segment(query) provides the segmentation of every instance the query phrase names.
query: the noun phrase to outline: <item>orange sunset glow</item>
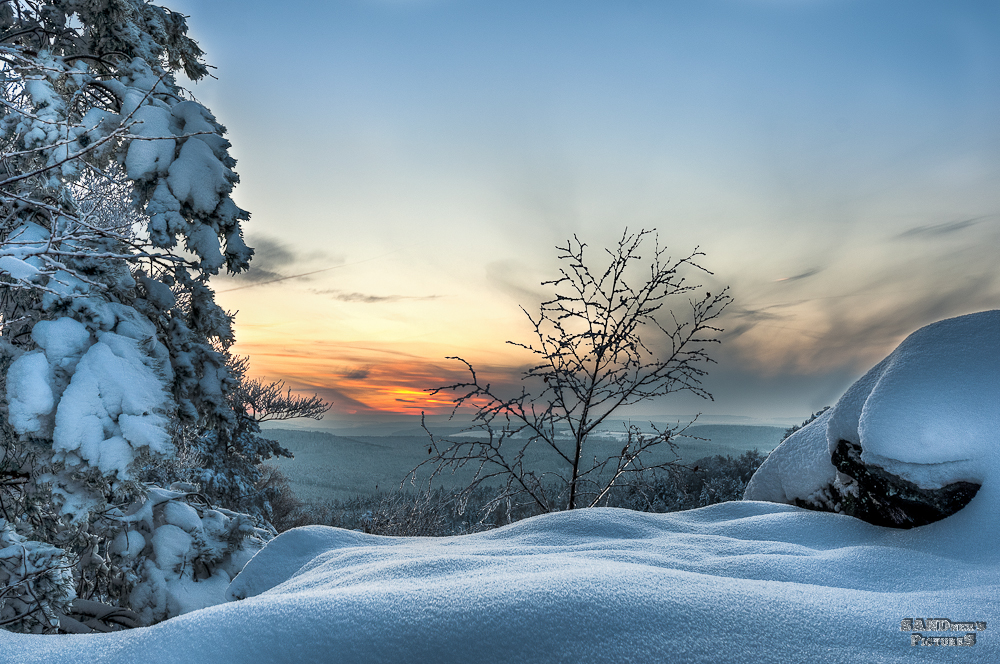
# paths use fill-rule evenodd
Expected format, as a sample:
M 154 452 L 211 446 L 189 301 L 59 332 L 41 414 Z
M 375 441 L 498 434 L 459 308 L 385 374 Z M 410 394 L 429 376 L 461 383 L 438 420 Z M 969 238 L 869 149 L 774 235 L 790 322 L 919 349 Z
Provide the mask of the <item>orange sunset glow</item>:
M 298 352 L 291 352 L 266 341 L 240 343 L 235 348 L 235 353 L 250 355 L 252 374 L 270 380 L 282 380 L 297 393 L 308 394 L 317 393 L 333 405 L 332 412 L 345 415 L 408 414 L 450 414 L 453 406 L 449 392 L 436 395 L 429 394 L 432 389 L 468 380 L 470 375 L 462 363 L 444 358 L 422 357 L 395 349 L 388 345 L 379 349 L 378 344 L 321 342 L 310 345 Z M 476 367 L 479 377 L 494 383 L 509 381 L 511 372 L 517 367 L 494 367 L 483 365 Z

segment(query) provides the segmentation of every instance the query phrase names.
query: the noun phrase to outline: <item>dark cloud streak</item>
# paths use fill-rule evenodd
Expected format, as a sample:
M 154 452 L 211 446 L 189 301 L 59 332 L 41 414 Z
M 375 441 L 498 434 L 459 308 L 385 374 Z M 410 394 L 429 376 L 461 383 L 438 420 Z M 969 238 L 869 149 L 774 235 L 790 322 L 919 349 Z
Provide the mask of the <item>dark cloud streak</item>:
M 367 259 L 346 264 L 342 258 L 337 259 L 337 264 L 322 268 L 290 275 L 284 273 L 284 268 L 299 265 L 307 261 L 321 259 L 331 260 L 330 256 L 323 251 L 311 252 L 307 254 L 297 251 L 288 245 L 272 238 L 264 237 L 252 237 L 249 242 L 254 246 L 255 253 L 249 271 L 231 277 L 238 281 L 253 282 L 245 285 L 218 291 L 220 294 L 295 279 L 300 279 L 331 270 L 360 264 L 381 258 L 389 254 L 383 254 Z
M 285 276 L 281 276 L 265 281 L 260 281 L 244 286 L 218 291 L 218 293 L 223 293 L 246 289 L 270 284 L 282 281 L 301 278 L 315 274 L 347 266 L 353 264 L 342 264 L 295 275 Z
M 982 216 L 962 220 L 931 225 L 914 227 L 896 236 L 897 239 L 913 238 L 917 237 L 940 236 L 958 232 L 965 230 L 971 227 L 987 221 L 990 217 Z
M 813 268 L 804 272 L 790 277 L 786 277 L 782 278 L 776 280 L 776 282 L 792 282 L 802 280 L 813 276 L 821 272 L 823 268 Z
M 371 372 L 370 368 L 366 367 L 361 368 L 357 368 L 349 370 L 342 374 L 342 378 L 346 380 L 355 380 L 359 381 L 368 378 Z
M 302 260 L 290 246 L 275 239 L 263 236 L 253 236 L 247 240 L 254 247 L 254 254 L 250 269 L 243 273 L 233 276 L 237 280 L 253 282 L 257 284 L 268 283 L 287 277 L 281 274 L 281 270 Z

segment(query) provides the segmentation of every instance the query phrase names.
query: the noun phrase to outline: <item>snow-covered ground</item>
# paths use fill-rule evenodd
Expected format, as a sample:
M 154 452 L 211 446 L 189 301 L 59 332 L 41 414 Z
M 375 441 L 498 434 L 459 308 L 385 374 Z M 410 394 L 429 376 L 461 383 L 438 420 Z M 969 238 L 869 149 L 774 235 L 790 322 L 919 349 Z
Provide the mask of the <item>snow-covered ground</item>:
M 189 613 L 149 628 L 92 636 L 29 636 L 0 632 L 0 661 L 48 664 L 102 663 L 375 662 L 837 662 L 999 661 L 1000 559 L 992 514 L 979 495 L 961 512 L 941 522 L 907 531 L 876 527 L 850 517 L 761 502 L 732 502 L 681 513 L 651 514 L 611 509 L 594 509 L 536 517 L 490 532 L 451 538 L 387 538 L 323 527 L 308 527 L 284 533 L 260 552 L 231 584 L 230 593 L 243 599 Z M 911 646 L 911 631 L 900 631 L 906 617 L 987 622 L 971 647 Z M 964 637 L 965 632 L 922 632 L 926 635 Z

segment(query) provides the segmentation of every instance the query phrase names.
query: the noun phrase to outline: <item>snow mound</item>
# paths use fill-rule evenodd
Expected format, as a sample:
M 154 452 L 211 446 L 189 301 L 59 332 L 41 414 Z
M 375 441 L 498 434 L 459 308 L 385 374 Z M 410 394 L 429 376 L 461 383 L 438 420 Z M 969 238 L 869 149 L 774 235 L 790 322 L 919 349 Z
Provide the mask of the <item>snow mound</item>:
M 812 422 L 795 432 L 775 448 L 751 478 L 744 495 L 746 500 L 756 500 L 792 504 L 795 498 L 805 499 L 814 495 L 830 483 L 836 475 L 836 469 L 831 462 L 827 438 L 827 428 L 832 412 L 831 408 Z
M 1000 661 L 1000 646 L 993 633 L 1000 610 L 1000 554 L 995 546 L 968 546 L 945 521 L 909 531 L 880 528 L 849 517 L 763 502 L 731 502 L 681 513 L 651 514 L 612 509 L 591 509 L 536 517 L 490 532 L 451 538 L 387 538 L 322 527 L 291 530 L 269 543 L 230 585 L 230 595 L 243 599 L 192 612 L 152 627 L 113 634 L 76 636 L 36 636 L 0 633 L 0 660 L 32 664 L 68 664 L 78 662 L 173 664 L 268 662 L 729 662 L 921 662 L 941 648 L 911 647 L 911 631 L 900 631 L 903 618 L 930 618 L 987 622 L 972 647 L 946 649 L 948 659 Z M 964 631 L 931 635 L 964 637 Z
M 836 480 L 836 470 L 829 460 L 840 439 L 861 445 L 861 460 L 867 465 L 878 466 L 927 490 L 962 481 L 983 485 L 978 494 L 966 508 L 987 513 L 1000 507 L 1000 311 L 992 310 L 940 321 L 913 332 L 886 358 L 850 387 L 832 409 L 787 439 L 773 451 L 748 484 L 744 499 L 790 503 L 797 499 L 808 500 Z

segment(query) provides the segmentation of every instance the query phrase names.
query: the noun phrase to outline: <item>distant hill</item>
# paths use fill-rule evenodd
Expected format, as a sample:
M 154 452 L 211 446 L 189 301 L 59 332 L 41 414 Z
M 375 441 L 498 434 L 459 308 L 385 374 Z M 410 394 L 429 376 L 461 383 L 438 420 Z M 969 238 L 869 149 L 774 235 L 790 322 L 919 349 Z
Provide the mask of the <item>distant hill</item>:
M 289 448 L 295 455 L 294 459 L 271 460 L 289 476 L 292 488 L 301 499 L 308 502 L 322 502 L 334 499 L 345 499 L 361 494 L 373 494 L 380 490 L 394 489 L 407 479 L 409 471 L 428 458 L 427 435 L 366 436 L 346 436 L 317 431 L 290 429 L 266 429 L 264 434 Z M 784 431 L 782 427 L 712 424 L 692 426 L 686 432 L 686 436 L 677 439 L 677 452 L 682 462 L 689 463 L 706 456 L 721 455 L 738 455 L 752 448 L 767 453 L 779 443 Z M 594 438 L 592 453 L 602 458 L 620 451 L 621 441 L 609 431 L 607 438 Z M 471 479 L 471 470 L 443 477 L 439 484 L 459 487 Z M 417 484 L 421 488 L 426 487 L 426 473 L 418 477 Z M 543 467 L 551 461 L 540 457 L 534 462 Z M 661 453 L 663 460 L 672 458 L 665 449 Z

